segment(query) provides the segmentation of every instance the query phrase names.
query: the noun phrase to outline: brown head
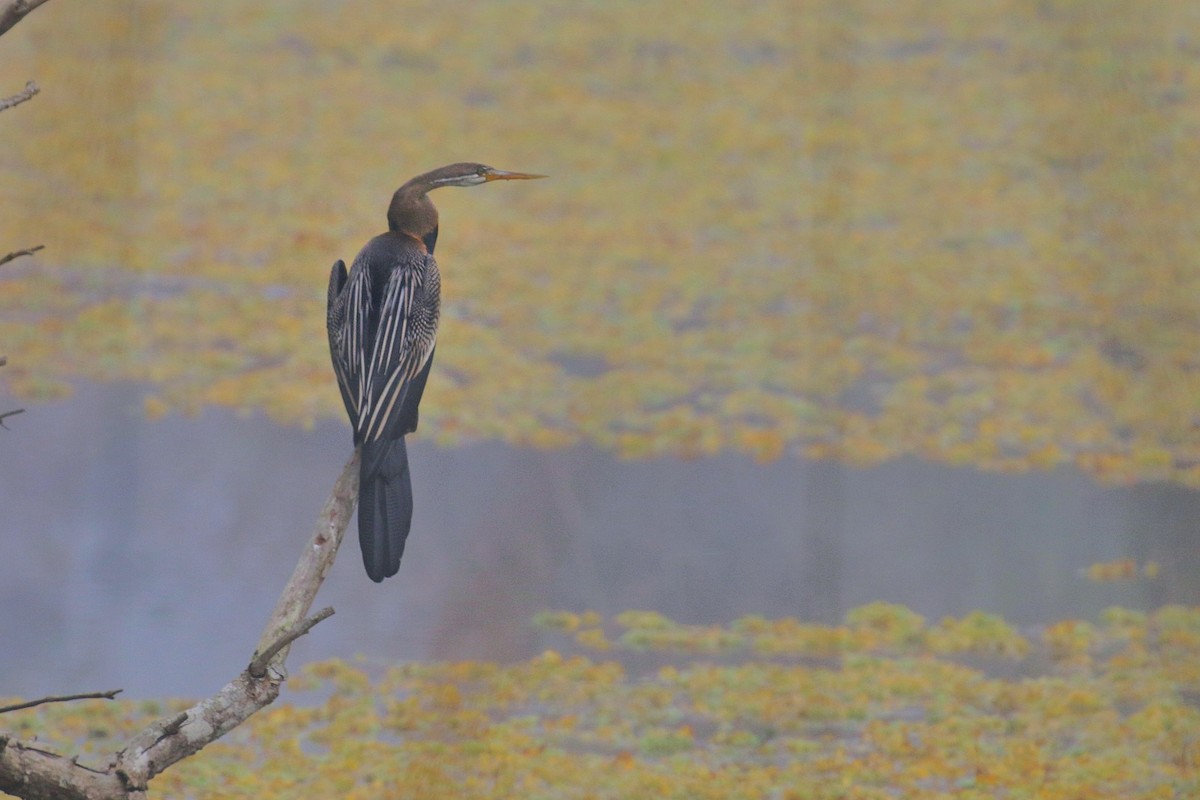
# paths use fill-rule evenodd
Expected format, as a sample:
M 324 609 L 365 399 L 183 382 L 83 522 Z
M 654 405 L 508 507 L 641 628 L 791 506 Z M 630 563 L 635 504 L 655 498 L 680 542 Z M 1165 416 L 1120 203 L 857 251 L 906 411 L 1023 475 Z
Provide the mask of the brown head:
M 395 192 L 388 210 L 389 228 L 393 231 L 408 233 L 422 239 L 436 230 L 438 222 L 437 211 L 427 196 L 428 191 L 446 186 L 474 186 L 497 180 L 527 180 L 547 177 L 542 175 L 499 170 L 486 165 L 468 162 L 462 162 L 444 166 L 411 179 Z

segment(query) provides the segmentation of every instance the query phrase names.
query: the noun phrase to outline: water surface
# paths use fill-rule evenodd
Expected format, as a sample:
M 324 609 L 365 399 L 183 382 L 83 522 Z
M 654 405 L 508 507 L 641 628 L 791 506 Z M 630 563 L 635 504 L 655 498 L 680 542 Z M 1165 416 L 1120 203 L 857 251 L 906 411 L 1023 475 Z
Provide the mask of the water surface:
M 1028 626 L 1071 616 L 1092 617 L 1111 604 L 1148 608 L 1167 602 L 1200 603 L 1196 565 L 1200 495 L 1169 485 L 1105 488 L 1070 470 L 1008 476 L 904 460 L 868 469 L 789 459 L 763 465 L 738 454 L 698 460 L 624 461 L 589 448 L 537 453 L 490 442 L 444 450 L 414 436 L 410 445 L 417 510 L 401 574 L 379 586 L 368 581 L 351 536 L 316 602 L 338 610 L 295 647 L 290 663 L 360 654 L 372 659 L 522 659 L 546 646 L 528 618 L 545 607 L 613 613 L 630 608 L 654 609 L 685 622 L 724 622 L 748 613 L 836 622 L 848 609 L 877 599 L 903 603 L 932 619 L 986 609 Z M 124 687 L 131 696 L 208 695 L 243 667 L 349 451 L 349 431 L 337 422 L 302 431 L 220 410 L 150 422 L 140 414 L 141 389 L 126 385 L 92 385 L 63 402 L 29 407 L 0 437 L 0 695 L 32 695 Z M 1090 563 L 1125 557 L 1161 562 L 1163 574 L 1155 580 L 1096 585 L 1079 574 Z

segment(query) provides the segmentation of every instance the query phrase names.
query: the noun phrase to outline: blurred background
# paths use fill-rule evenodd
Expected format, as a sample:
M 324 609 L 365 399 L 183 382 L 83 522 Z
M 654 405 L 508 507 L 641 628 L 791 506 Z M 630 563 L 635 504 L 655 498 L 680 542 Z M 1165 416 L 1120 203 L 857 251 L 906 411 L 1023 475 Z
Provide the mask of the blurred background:
M 390 193 L 412 175 L 461 159 L 553 176 L 547 181 L 437 192 L 444 308 L 437 358 L 410 448 L 417 511 L 400 575 L 376 587 L 365 577 L 352 536 L 317 601 L 338 611 L 297 645 L 293 661 L 360 654 L 369 660 L 526 658 L 544 646 L 529 618 L 540 609 L 657 610 L 684 622 L 725 622 L 750 613 L 837 623 L 848 609 L 877 599 L 906 604 L 931 619 L 982 609 L 1030 626 L 1105 609 L 1200 602 L 1200 7 L 1185 2 L 850 2 L 660 3 L 184 2 L 180 0 L 53 0 L 0 39 L 0 96 L 37 80 L 41 94 L 0 114 L 0 254 L 43 243 L 45 250 L 0 267 L 0 412 L 24 407 L 0 437 L 0 696 L 123 688 L 133 696 L 207 695 L 244 665 L 351 446 L 322 327 L 328 266 L 383 230 Z

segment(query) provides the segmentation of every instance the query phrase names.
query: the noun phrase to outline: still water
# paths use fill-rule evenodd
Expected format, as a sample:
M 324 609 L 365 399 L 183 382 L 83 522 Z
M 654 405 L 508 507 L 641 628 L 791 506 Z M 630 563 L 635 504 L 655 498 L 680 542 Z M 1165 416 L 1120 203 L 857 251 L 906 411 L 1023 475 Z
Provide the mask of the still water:
M 378 586 L 366 578 L 351 534 L 316 603 L 338 611 L 295 646 L 289 663 L 360 654 L 373 661 L 409 659 L 517 659 L 539 652 L 545 644 L 528 619 L 540 609 L 598 610 L 655 609 L 684 622 L 725 622 L 747 613 L 835 622 L 850 608 L 876 600 L 903 603 L 932 619 L 982 608 L 1026 626 L 1070 616 L 1092 617 L 1111 604 L 1149 609 L 1167 602 L 1200 603 L 1200 494 L 1169 485 L 1105 488 L 1070 470 L 1014 475 L 988 474 L 904 460 L 868 469 L 790 459 L 764 465 L 736 454 L 701 460 L 624 461 L 589 448 L 537 453 L 490 442 L 444 450 L 416 437 L 409 439 L 417 511 L 401 574 Z M 148 422 L 141 415 L 140 387 L 84 386 L 68 401 L 28 407 L 0 436 L 0 696 L 125 688 L 130 697 L 209 695 L 244 666 L 349 451 L 349 431 L 336 422 L 306 432 L 222 411 Z M 1158 579 L 1096 585 L 1079 574 L 1087 564 L 1126 557 L 1162 564 Z

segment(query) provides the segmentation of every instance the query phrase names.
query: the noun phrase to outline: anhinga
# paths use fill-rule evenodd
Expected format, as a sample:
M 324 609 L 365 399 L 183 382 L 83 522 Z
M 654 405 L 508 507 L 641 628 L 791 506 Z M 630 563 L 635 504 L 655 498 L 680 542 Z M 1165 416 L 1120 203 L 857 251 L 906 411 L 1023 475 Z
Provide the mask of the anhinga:
M 533 179 L 545 176 L 504 171 L 476 163 L 455 163 L 415 177 L 395 191 L 388 210 L 389 231 L 372 238 L 355 258 L 348 274 L 343 260 L 334 263 L 328 290 L 327 325 L 333 368 L 352 427 L 355 446 L 361 446 L 360 482 L 358 512 L 359 536 L 364 564 L 371 579 L 378 582 L 397 573 L 411 522 L 413 504 L 411 483 L 404 436 L 417 428 L 418 408 L 432 361 L 439 318 L 440 274 L 433 253 L 438 234 L 438 213 L 426 193 L 443 186 L 474 186 L 495 180 Z

